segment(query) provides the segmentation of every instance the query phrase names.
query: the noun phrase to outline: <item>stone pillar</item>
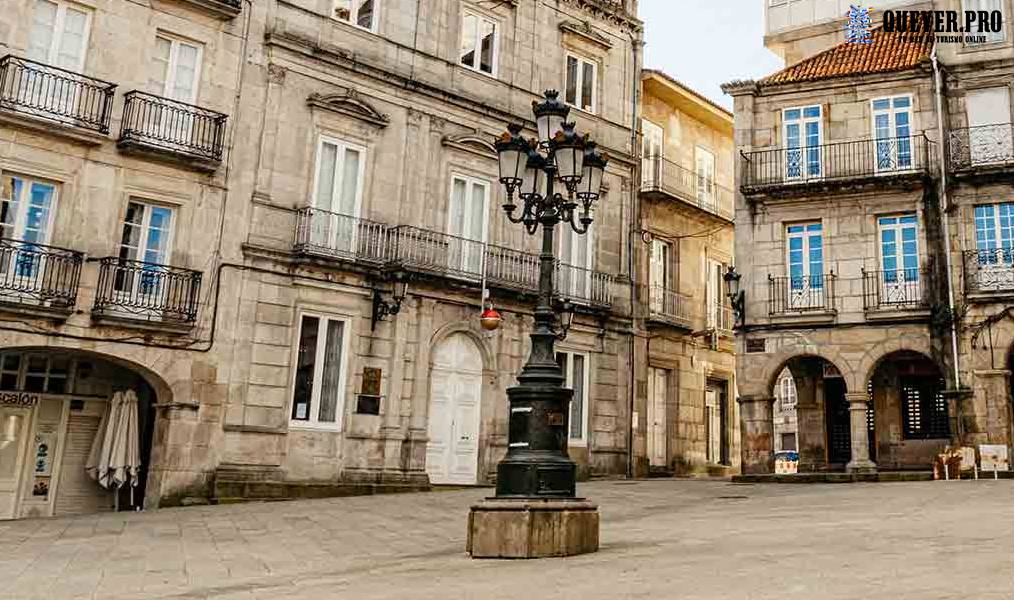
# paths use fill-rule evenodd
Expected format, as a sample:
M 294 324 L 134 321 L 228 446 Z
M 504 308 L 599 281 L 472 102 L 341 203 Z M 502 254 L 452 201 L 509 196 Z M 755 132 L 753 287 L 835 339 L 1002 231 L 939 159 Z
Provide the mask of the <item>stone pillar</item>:
M 846 466 L 848 472 L 872 472 L 876 470 L 876 464 L 870 460 L 867 415 L 869 396 L 865 391 L 856 393 L 847 393 L 845 396 L 850 408 L 851 452 L 851 460 Z
M 774 461 L 774 434 L 773 411 L 774 398 L 772 396 L 749 395 L 739 397 L 742 446 L 742 474 L 766 474 L 773 473 Z
M 991 444 L 1014 444 L 1014 423 L 1012 423 L 1011 404 L 1009 393 L 1012 374 L 1010 370 L 998 369 L 973 371 L 972 390 L 957 400 L 962 403 L 960 412 L 951 413 L 962 418 L 962 432 L 965 438 L 960 441 L 966 445 Z

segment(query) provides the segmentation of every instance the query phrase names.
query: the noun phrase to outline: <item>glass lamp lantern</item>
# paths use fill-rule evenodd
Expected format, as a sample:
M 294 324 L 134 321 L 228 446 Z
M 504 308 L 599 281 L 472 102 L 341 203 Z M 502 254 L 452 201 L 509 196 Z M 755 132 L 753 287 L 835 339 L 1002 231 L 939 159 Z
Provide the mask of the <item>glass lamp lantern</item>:
M 524 171 L 519 193 L 520 198 L 525 201 L 536 200 L 542 198 L 542 193 L 545 187 L 546 174 L 545 171 L 545 160 L 533 147 L 528 148 L 526 167 Z
M 582 168 L 582 176 L 577 188 L 577 196 L 583 202 L 586 212 L 600 197 L 604 171 L 609 159 L 596 150 L 596 143 L 588 140 L 585 144 Z
M 517 124 L 510 124 L 506 132 L 496 141 L 495 146 L 498 156 L 500 177 L 499 181 L 507 188 L 508 194 L 512 195 L 514 191 L 522 182 L 528 158 L 529 142 L 521 136 L 522 126 Z
M 533 101 L 532 106 L 536 120 L 540 146 L 547 147 L 556 134 L 562 127 L 570 111 L 570 107 L 558 99 L 558 90 L 549 90 L 544 93 L 545 98 L 543 102 Z
M 582 178 L 586 139 L 575 131 L 575 123 L 564 123 L 552 140 L 552 146 L 558 172 L 557 176 L 572 193 Z

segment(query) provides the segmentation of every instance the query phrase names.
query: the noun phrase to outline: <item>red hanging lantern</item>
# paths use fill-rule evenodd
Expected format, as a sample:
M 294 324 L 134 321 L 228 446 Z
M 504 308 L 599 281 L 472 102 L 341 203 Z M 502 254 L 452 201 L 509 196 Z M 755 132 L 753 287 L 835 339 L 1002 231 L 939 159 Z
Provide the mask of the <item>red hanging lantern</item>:
M 483 329 L 489 331 L 494 331 L 498 329 L 502 321 L 501 314 L 493 308 L 489 307 L 483 311 L 480 318 L 480 322 Z

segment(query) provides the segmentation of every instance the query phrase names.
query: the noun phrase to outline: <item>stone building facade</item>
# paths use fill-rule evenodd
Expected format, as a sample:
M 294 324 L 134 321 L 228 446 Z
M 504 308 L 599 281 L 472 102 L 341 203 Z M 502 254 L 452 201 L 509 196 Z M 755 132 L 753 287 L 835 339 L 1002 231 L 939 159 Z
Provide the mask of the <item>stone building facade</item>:
M 1011 400 L 1009 365 L 1011 346 L 1009 255 L 1003 233 L 1009 188 L 1000 174 L 1009 169 L 1010 77 L 1004 66 L 1012 58 L 1010 32 L 981 44 L 950 44 L 908 39 L 876 29 L 869 45 L 839 44 L 757 82 L 734 82 L 725 88 L 736 97 L 736 141 L 742 155 L 737 168 L 737 264 L 746 298 L 746 322 L 738 338 L 744 472 L 771 472 L 773 387 L 786 366 L 796 380 L 800 470 L 924 469 L 946 445 L 992 443 L 1010 446 Z M 795 36 L 824 35 L 819 28 L 800 27 Z M 936 9 L 960 10 L 959 2 L 936 2 Z M 1010 2 L 997 2 L 994 9 L 1011 15 Z
M 732 115 L 660 71 L 644 71 L 643 85 L 640 209 L 639 323 L 642 327 L 638 350 L 647 378 L 647 396 L 635 406 L 640 423 L 635 454 L 639 472 L 673 472 L 679 474 L 727 474 L 739 466 L 738 413 L 735 400 L 733 325 L 723 277 L 733 258 L 733 161 Z
M 558 356 L 579 399 L 571 409 L 570 450 L 584 476 L 628 472 L 633 371 L 633 216 L 637 193 L 637 128 L 642 29 L 634 0 L 571 0 L 531 3 L 447 1 L 425 6 L 406 0 L 165 0 L 147 6 L 123 0 L 19 0 L 0 19 L 0 173 L 4 177 L 0 285 L 6 323 L 0 332 L 3 423 L 9 424 L 0 477 L 0 517 L 107 510 L 117 502 L 82 475 L 88 449 L 113 391 L 136 390 L 142 409 L 143 506 L 244 497 L 280 497 L 488 482 L 507 445 L 506 389 L 526 358 L 537 274 L 535 243 L 503 218 L 493 139 L 512 121 L 534 136 L 530 105 L 546 89 L 559 89 L 577 122 L 611 157 L 590 235 L 561 235 L 557 284 L 576 312 Z M 490 335 L 478 327 L 483 284 L 505 321 Z M 33 470 L 41 445 L 54 446 L 53 461 Z

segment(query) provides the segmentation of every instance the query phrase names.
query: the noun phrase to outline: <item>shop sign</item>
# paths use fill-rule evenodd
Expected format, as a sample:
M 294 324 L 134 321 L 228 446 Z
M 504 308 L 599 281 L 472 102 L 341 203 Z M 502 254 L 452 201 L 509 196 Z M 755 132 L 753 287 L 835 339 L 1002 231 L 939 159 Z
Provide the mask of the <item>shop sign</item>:
M 26 392 L 0 392 L 0 405 L 27 407 L 34 407 L 40 402 L 40 395 Z

